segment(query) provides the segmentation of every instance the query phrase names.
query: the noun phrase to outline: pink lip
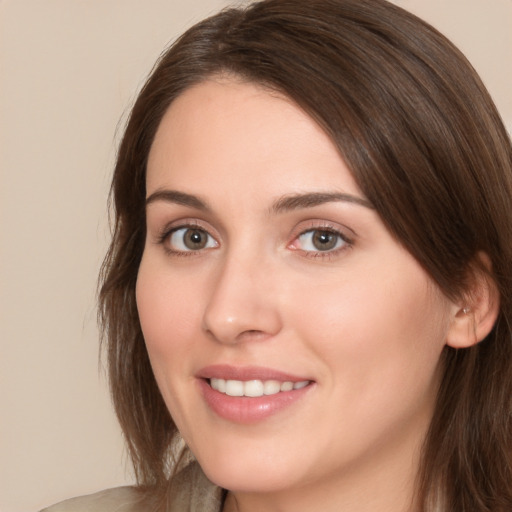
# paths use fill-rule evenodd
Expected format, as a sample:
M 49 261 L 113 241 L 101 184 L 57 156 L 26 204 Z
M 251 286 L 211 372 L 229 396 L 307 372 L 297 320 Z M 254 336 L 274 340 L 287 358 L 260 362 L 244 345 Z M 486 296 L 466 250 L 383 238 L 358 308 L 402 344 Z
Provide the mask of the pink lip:
M 244 381 L 253 380 L 272 380 L 298 382 L 308 380 L 313 380 L 305 376 L 297 376 L 272 369 L 258 366 L 251 366 L 237 367 L 229 365 L 213 365 L 202 368 L 195 376 L 202 379 L 221 378 L 227 380 L 240 380 Z
M 299 377 L 271 369 L 260 367 L 235 367 L 227 365 L 216 365 L 202 368 L 196 375 L 201 393 L 206 403 L 213 412 L 222 418 L 234 423 L 251 424 L 264 420 L 290 407 L 306 395 L 313 388 L 313 382 L 303 388 L 260 397 L 232 397 L 214 390 L 209 383 L 209 378 L 220 378 L 228 380 L 272 380 L 298 382 L 312 380 L 305 377 Z

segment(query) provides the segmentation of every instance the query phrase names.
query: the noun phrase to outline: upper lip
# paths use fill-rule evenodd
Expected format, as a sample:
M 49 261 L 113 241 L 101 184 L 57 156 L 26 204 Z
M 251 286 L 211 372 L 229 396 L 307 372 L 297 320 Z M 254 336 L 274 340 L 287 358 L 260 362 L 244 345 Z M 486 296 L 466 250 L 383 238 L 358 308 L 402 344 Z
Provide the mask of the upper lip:
M 204 379 L 218 378 L 218 379 L 246 381 L 251 380 L 260 380 L 265 381 L 270 380 L 298 382 L 312 380 L 306 377 L 295 375 L 288 373 L 265 367 L 257 366 L 234 366 L 226 364 L 219 364 L 204 367 L 197 372 L 196 377 Z

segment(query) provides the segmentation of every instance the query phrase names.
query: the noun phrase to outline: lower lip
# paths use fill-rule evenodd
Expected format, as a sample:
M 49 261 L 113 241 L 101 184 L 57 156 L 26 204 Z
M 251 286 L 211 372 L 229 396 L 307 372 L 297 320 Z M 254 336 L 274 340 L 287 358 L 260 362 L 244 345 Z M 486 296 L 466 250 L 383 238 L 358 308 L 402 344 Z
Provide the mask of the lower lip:
M 266 395 L 259 397 L 233 397 L 217 391 L 213 389 L 205 379 L 199 379 L 199 385 L 203 396 L 207 404 L 213 412 L 222 418 L 234 423 L 247 424 L 255 423 L 266 419 L 292 406 L 309 392 L 312 387 L 311 383 L 303 388 L 295 390 L 280 392 L 273 395 Z

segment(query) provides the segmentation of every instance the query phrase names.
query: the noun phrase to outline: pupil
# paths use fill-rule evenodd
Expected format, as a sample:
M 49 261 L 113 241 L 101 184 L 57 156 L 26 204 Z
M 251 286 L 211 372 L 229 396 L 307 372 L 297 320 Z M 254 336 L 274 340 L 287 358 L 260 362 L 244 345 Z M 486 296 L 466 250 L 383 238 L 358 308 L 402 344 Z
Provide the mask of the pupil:
M 206 244 L 206 238 L 201 230 L 193 229 L 195 230 L 189 230 L 185 233 L 184 238 L 184 244 L 190 249 L 199 249 L 203 248 Z
M 335 247 L 337 239 L 336 240 L 336 235 L 328 231 L 316 231 L 313 237 L 313 243 L 316 249 L 323 251 L 329 250 Z

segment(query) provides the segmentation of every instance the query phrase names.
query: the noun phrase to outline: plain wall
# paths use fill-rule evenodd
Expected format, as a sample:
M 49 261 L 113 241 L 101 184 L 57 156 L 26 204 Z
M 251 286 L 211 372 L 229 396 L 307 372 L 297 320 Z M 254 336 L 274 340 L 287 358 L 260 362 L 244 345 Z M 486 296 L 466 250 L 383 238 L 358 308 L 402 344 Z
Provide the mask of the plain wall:
M 118 125 L 158 55 L 167 44 L 192 23 L 228 4 L 225 0 L 0 0 L 0 395 L 0 512 L 33 511 L 67 497 L 132 482 L 118 426 L 112 413 L 103 370 L 98 363 L 98 336 L 95 324 L 95 289 L 97 272 L 108 240 L 106 204 Z M 467 55 L 484 78 L 511 132 L 512 120 L 512 0 L 396 0 L 397 4 L 420 15 L 450 37 Z

